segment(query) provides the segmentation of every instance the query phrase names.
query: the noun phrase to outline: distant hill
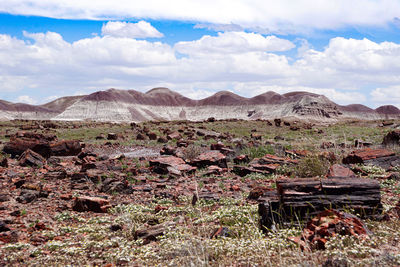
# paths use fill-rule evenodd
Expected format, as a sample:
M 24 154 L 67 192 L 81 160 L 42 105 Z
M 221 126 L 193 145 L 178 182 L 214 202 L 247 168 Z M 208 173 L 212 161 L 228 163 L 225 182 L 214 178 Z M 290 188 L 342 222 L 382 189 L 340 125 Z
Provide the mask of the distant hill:
M 133 90 L 125 90 L 111 89 L 81 96 L 69 96 L 60 98 L 43 105 L 38 106 L 18 103 L 12 103 L 0 100 L 0 120 L 22 119 L 41 120 L 45 119 L 74 121 L 75 120 L 84 120 L 126 122 L 133 121 L 137 122 L 149 120 L 204 120 L 212 116 L 218 119 L 228 119 L 232 118 L 243 119 L 258 119 L 293 118 L 316 121 L 336 121 L 349 118 L 360 119 L 377 119 L 400 118 L 400 110 L 393 106 L 387 105 L 374 109 L 358 104 L 343 106 L 338 105 L 322 95 L 306 92 L 291 92 L 282 95 L 271 91 L 249 98 L 243 97 L 228 91 L 222 91 L 201 100 L 193 100 L 167 88 L 155 88 L 145 93 Z

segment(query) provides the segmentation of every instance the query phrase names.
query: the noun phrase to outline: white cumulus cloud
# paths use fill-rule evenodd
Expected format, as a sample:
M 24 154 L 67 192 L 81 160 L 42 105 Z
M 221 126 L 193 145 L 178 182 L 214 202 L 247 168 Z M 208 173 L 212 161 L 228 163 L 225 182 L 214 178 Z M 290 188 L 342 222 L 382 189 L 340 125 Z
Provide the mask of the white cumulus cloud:
M 102 30 L 102 34 L 116 37 L 139 38 L 160 38 L 164 35 L 161 33 L 148 22 L 142 20 L 136 23 L 123 22 L 119 21 L 110 21 L 103 25 Z
M 27 95 L 22 95 L 18 97 L 17 97 L 16 101 L 19 103 L 34 104 L 38 103 L 37 102 L 36 100 L 31 97 Z
M 265 37 L 260 34 L 241 32 L 219 32 L 217 36 L 211 36 L 207 35 L 198 40 L 185 42 L 179 42 L 175 45 L 175 49 L 179 52 L 185 54 L 212 53 L 219 53 L 223 54 L 240 53 L 257 51 L 272 52 L 289 50 L 295 47 L 293 43 L 285 39 L 282 39 L 275 36 L 267 36 Z
M 400 85 L 394 85 L 396 86 L 392 86 L 384 88 L 377 88 L 371 92 L 371 95 L 374 101 L 377 105 L 387 104 L 391 104 L 396 105 L 399 109 L 400 107 Z

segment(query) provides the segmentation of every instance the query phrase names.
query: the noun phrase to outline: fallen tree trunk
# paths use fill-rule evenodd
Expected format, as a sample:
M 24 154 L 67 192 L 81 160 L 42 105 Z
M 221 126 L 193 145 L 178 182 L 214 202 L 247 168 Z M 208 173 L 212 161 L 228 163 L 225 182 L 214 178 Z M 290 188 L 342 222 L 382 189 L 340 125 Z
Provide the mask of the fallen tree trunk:
M 326 179 L 282 179 L 277 181 L 277 193 L 274 197 L 268 196 L 264 196 L 260 198 L 259 211 L 263 228 L 271 228 L 272 224 L 300 223 L 306 221 L 320 212 L 328 209 L 349 210 L 353 210 L 362 217 L 373 217 L 378 215 L 382 212 L 382 208 L 379 182 L 371 179 L 344 178 Z

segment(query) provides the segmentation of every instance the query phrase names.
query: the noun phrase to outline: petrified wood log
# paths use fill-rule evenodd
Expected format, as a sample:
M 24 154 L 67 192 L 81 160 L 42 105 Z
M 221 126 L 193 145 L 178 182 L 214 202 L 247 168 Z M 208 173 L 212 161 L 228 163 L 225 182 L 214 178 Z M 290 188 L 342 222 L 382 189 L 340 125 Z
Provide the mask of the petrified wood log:
M 277 180 L 277 194 L 274 196 L 263 196 L 259 201 L 259 211 L 263 228 L 270 228 L 274 224 L 303 222 L 320 212 L 328 209 L 349 210 L 353 210 L 362 217 L 374 217 L 378 215 L 382 212 L 382 208 L 379 182 L 371 179 L 362 179 L 341 177 L 332 179 L 285 179 Z

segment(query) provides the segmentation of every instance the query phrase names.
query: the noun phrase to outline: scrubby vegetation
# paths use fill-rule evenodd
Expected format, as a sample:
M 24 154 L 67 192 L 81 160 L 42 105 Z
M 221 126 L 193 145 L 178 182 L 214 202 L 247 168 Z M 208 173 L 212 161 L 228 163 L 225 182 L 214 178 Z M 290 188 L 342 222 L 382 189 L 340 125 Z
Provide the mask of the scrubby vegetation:
M 19 266 L 221 266 L 400 266 L 400 235 L 399 220 L 393 212 L 400 195 L 400 180 L 386 178 L 392 174 L 400 171 L 399 166 L 390 169 L 369 165 L 360 164 L 352 166 L 357 176 L 380 181 L 383 207 L 390 218 L 384 221 L 364 220 L 372 234 L 366 238 L 339 235 L 327 241 L 325 250 L 303 250 L 289 238 L 301 235 L 304 223 L 295 227 L 278 226 L 267 233 L 262 232 L 259 223 L 258 202 L 247 198 L 252 189 L 259 187 L 276 190 L 275 181 L 283 177 L 325 177 L 332 163 L 340 163 L 342 158 L 353 149 L 354 141 L 360 139 L 372 143 L 372 148 L 379 148 L 384 135 L 392 129 L 374 126 L 381 122 L 359 122 L 309 127 L 294 131 L 287 127 L 270 126 L 262 121 L 217 121 L 213 122 L 149 122 L 136 125 L 68 122 L 58 124 L 58 128 L 34 130 L 40 132 L 57 135 L 59 139 L 80 139 L 95 155 L 93 161 L 99 161 L 104 155 L 108 156 L 107 166 L 98 173 L 99 167 L 95 166 L 82 183 L 89 186 L 77 186 L 73 183 L 85 162 L 81 159 L 48 160 L 49 168 L 26 168 L 19 172 L 15 171 L 17 159 L 10 159 L 11 169 L 4 168 L 0 181 L 4 184 L 0 193 L 10 197 L 0 204 L 5 215 L 0 219 L 19 231 L 19 240 L 7 243 L 0 234 L 0 265 Z M 145 128 L 159 136 L 165 136 L 169 132 L 179 132 L 188 144 L 175 152 L 188 163 L 193 161 L 212 144 L 219 142 L 227 148 L 228 158 L 233 158 L 239 155 L 248 155 L 248 160 L 236 164 L 229 160 L 227 168 L 220 168 L 216 171 L 200 167 L 193 174 L 185 175 L 152 172 L 148 161 L 155 156 L 142 155 L 132 158 L 120 154 L 135 148 L 144 148 L 157 152 L 166 145 L 176 149 L 180 140 L 171 139 L 161 143 L 146 136 L 143 141 L 135 138 Z M 233 166 L 250 167 L 249 161 L 263 157 L 267 154 L 290 158 L 284 153 L 288 150 L 307 150 L 310 155 L 296 157 L 297 164 L 284 164 L 278 167 L 274 173 L 256 172 L 240 176 L 232 172 Z M 111 204 L 106 213 L 82 212 L 74 211 L 71 207 L 74 198 L 87 195 L 104 197 Z M 49 192 L 49 196 L 31 204 L 22 204 L 14 200 L 20 195 L 20 190 L 31 189 L 38 184 Z M 1 141 L 5 142 L 24 125 L 34 125 L 39 122 L 1 122 Z M 184 133 L 200 127 L 222 134 L 221 138 L 202 136 L 189 137 Z M 155 226 L 163 226 L 162 233 L 149 240 L 138 236 L 138 232 Z M 49 176 L 48 172 L 60 172 L 61 165 L 68 172 L 64 178 Z M 333 161 L 321 156 L 321 152 L 330 152 L 336 157 Z M 109 132 L 122 136 L 117 140 L 106 140 Z M 14 184 L 25 179 L 24 189 L 17 188 Z M 124 184 L 112 187 L 108 182 L 119 180 Z M 117 186 L 131 186 L 133 190 L 125 192 Z M 322 142 L 331 142 L 333 146 L 321 149 Z M 262 139 L 251 138 L 251 134 L 257 132 Z

